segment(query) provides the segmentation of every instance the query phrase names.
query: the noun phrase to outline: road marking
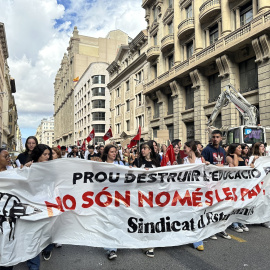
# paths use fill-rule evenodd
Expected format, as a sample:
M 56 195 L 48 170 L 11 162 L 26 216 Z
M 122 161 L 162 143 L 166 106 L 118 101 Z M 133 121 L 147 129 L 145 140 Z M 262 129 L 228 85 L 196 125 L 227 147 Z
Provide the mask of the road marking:
M 241 238 L 235 236 L 231 234 L 228 234 L 232 237 L 231 238 L 239 242 L 247 242 L 247 241 Z

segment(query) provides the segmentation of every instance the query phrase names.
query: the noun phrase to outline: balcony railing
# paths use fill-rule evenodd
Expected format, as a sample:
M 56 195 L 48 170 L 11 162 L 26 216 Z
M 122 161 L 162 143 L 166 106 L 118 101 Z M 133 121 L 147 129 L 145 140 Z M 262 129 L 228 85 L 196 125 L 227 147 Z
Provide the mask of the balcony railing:
M 199 18 L 201 22 L 201 23 L 210 22 L 214 17 L 220 13 L 221 9 L 221 3 L 220 5 L 221 0 L 209 0 L 205 2 L 201 5 L 200 9 L 200 13 Z
M 194 31 L 194 19 L 193 17 L 191 18 L 185 19 L 185 20 L 181 22 L 178 26 L 178 38 L 180 38 L 183 34 L 187 34 L 186 35 Z
M 209 0 L 205 2 L 201 5 L 201 6 L 199 10 L 201 11 L 199 12 L 203 12 L 210 7 L 217 4 L 220 4 L 220 0 Z

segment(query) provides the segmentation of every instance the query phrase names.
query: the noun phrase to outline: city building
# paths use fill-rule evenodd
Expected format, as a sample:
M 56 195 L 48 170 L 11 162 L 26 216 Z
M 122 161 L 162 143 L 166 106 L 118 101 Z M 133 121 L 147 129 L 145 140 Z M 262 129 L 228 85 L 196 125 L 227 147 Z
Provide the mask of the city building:
M 74 110 L 75 114 L 75 125 L 74 129 L 75 131 L 74 136 L 75 142 L 79 141 L 81 145 L 83 141 L 94 128 L 95 132 L 95 139 L 90 143 L 104 143 L 103 137 L 106 132 L 110 126 L 110 94 L 108 89 L 107 84 L 109 80 L 109 75 L 107 69 L 109 63 L 95 62 L 90 64 L 76 85 L 74 89 L 74 96 L 75 106 Z
M 54 117 L 49 117 L 51 118 L 44 118 L 41 120 L 41 124 L 38 127 L 35 136 L 40 144 L 45 144 L 51 147 L 53 147 L 54 143 Z
M 118 48 L 123 44 L 128 44 L 129 38 L 127 34 L 119 30 L 112 31 L 104 38 L 95 38 L 81 35 L 80 36 L 76 26 L 74 29 L 73 34 L 69 42 L 68 53 L 64 55 L 61 64 L 61 66 L 56 76 L 54 86 L 55 91 L 54 100 L 54 107 L 55 111 L 54 115 L 55 121 L 55 136 L 54 145 L 65 145 L 67 146 L 72 145 L 76 142 L 77 138 L 74 137 L 74 129 L 75 125 L 74 120 L 74 91 L 77 81 L 79 80 L 91 63 L 103 62 L 106 63 L 111 63 L 114 59 L 117 53 Z M 78 129 L 77 133 L 81 131 Z
M 144 82 L 143 90 L 148 110 L 148 116 L 145 125 L 148 125 L 150 135 L 153 139 L 157 130 L 169 129 L 170 139 L 180 138 L 184 141 L 194 139 L 207 143 L 206 123 L 208 118 L 211 114 L 222 88 L 227 84 L 231 84 L 252 104 L 258 108 L 260 114 L 259 123 L 264 126 L 269 126 L 270 102 L 270 44 L 269 40 L 270 30 L 270 0 L 146 0 L 142 0 L 142 6 L 145 10 L 145 16 L 148 26 L 148 48 L 146 52 L 146 58 L 150 66 L 148 80 Z M 229 127 L 241 124 L 241 117 L 232 103 L 222 110 L 215 123 L 218 128 L 222 126 Z
M 21 132 L 19 126 L 20 125 L 17 125 L 16 134 L 16 149 L 15 149 L 16 151 L 21 153 L 22 152 L 24 151 L 24 147 L 25 147 L 22 142 L 22 137 Z
M 115 59 L 109 66 L 107 69 L 110 75 L 110 81 L 108 84 L 111 96 L 111 102 L 110 106 L 111 110 L 111 123 L 113 135 L 112 140 L 117 143 L 128 143 L 137 134 L 139 125 L 141 128 L 141 138 L 145 140 L 150 139 L 148 132 L 147 111 L 145 100 L 143 93 L 143 83 L 148 80 L 149 63 L 147 62 L 146 55 L 148 39 L 146 30 L 142 30 L 128 45 L 121 46 Z
M 9 67 L 7 62 L 7 58 L 9 57 L 6 37 L 4 24 L 0 22 L 0 147 L 5 147 L 9 151 L 16 151 L 16 137 L 17 121 L 18 117 L 17 114 L 17 110 L 13 94 L 17 92 L 16 91 L 15 81 L 10 75 Z

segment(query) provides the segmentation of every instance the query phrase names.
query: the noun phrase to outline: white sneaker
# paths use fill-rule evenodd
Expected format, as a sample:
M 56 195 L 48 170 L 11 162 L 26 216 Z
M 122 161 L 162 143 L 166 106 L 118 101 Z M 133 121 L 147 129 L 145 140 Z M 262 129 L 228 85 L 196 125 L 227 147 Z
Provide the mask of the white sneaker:
M 239 233 L 242 233 L 243 231 L 243 229 L 237 226 L 238 227 L 232 227 L 233 230 Z
M 245 232 L 248 232 L 249 230 L 249 229 L 246 225 L 242 224 L 241 226 L 240 224 L 240 228 Z
M 270 229 L 270 221 L 267 222 L 261 224 L 263 225 L 263 226 Z
M 215 235 L 211 235 L 213 236 L 208 237 L 213 240 L 217 240 L 217 236 Z

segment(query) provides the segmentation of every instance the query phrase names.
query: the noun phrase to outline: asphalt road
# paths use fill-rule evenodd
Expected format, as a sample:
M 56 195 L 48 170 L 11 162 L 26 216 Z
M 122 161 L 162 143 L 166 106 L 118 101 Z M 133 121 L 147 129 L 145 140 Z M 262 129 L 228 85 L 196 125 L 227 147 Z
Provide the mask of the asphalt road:
M 257 270 L 270 269 L 270 247 L 270 230 L 259 225 L 249 225 L 250 232 L 237 233 L 229 229 L 226 231 L 231 235 L 233 239 L 229 240 L 219 237 L 215 240 L 208 239 L 204 241 L 205 251 L 198 251 L 190 245 L 162 248 L 155 248 L 155 258 L 149 258 L 142 253 L 141 249 L 121 249 L 117 251 L 118 257 L 114 260 L 109 262 L 103 249 L 90 247 L 65 245 L 61 248 L 55 248 L 49 261 L 42 261 L 40 270 L 93 270 L 91 269 L 110 270 L 115 269 L 119 270 L 126 269 L 135 270 L 139 269 L 156 270 L 167 269 L 172 270 L 176 269 L 187 270 L 195 269 L 206 270 L 222 269 L 227 270 L 237 270 L 243 269 L 248 270 L 252 269 Z M 28 270 L 26 263 L 22 263 L 14 267 L 14 270 Z

